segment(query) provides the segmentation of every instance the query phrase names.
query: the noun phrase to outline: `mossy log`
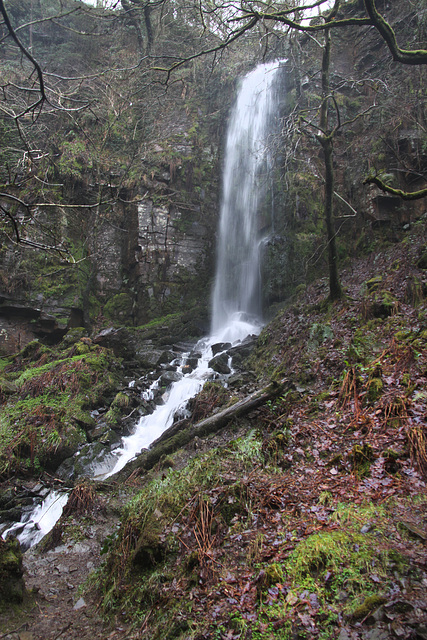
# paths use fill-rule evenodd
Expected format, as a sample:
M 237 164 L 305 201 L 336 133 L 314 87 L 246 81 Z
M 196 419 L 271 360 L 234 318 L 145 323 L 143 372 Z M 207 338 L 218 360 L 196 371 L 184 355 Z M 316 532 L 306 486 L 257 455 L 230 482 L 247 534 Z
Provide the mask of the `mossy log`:
M 283 392 L 289 385 L 289 381 L 284 379 L 280 382 L 273 382 L 261 389 L 251 394 L 240 401 L 218 413 L 191 425 L 188 420 L 181 420 L 169 428 L 155 441 L 151 444 L 149 449 L 142 451 L 135 459 L 130 461 L 123 469 L 109 479 L 109 482 L 122 481 L 129 477 L 136 469 L 149 470 L 159 461 L 162 456 L 171 454 L 187 444 L 197 436 L 202 437 L 218 431 L 232 420 L 245 415 Z

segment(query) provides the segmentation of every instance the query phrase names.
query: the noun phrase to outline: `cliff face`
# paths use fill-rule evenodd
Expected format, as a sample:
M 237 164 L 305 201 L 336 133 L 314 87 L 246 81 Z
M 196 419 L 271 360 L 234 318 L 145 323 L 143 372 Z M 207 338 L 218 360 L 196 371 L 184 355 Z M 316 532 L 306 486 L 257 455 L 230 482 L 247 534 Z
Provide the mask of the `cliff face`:
M 193 115 L 187 115 L 184 103 L 178 97 L 165 116 L 160 113 L 157 135 L 140 150 L 141 155 L 134 164 L 134 176 L 126 188 L 121 186 L 120 175 L 111 175 L 108 185 L 96 183 L 96 176 L 87 171 L 85 182 L 67 181 L 60 198 L 69 206 L 37 210 L 31 225 L 26 228 L 27 237 L 46 243 L 42 230 L 49 228 L 64 249 L 70 249 L 72 260 L 66 253 L 48 252 L 8 243 L 3 244 L 1 259 L 0 323 L 0 351 L 11 354 L 37 336 L 55 342 L 70 327 L 109 324 L 141 325 L 153 318 L 194 308 L 196 314 L 208 306 L 214 261 L 215 235 L 219 185 L 218 155 L 219 135 L 210 135 L 210 115 L 195 124 Z M 100 206 L 87 206 L 98 201 Z
M 202 59 L 180 71 L 168 87 L 146 82 L 141 90 L 141 78 L 116 80 L 122 101 L 106 93 L 97 107 L 72 126 L 67 119 L 46 120 L 37 141 L 51 163 L 46 166 L 47 184 L 35 172 L 35 163 L 20 163 L 14 181 L 1 176 L 18 200 L 2 199 L 0 205 L 22 223 L 21 237 L 39 244 L 40 248 L 11 243 L 11 230 L 6 217 L 0 226 L 0 353 L 12 353 L 37 336 L 55 342 L 68 328 L 82 325 L 92 328 L 108 325 L 141 325 L 157 317 L 189 310 L 196 316 L 209 305 L 215 258 L 215 237 L 220 194 L 221 149 L 229 107 L 234 95 L 236 78 L 253 65 L 263 52 L 251 42 L 239 43 L 211 68 Z M 335 212 L 339 258 L 374 249 L 378 241 L 395 241 L 425 210 L 424 200 L 407 203 L 362 183 L 370 171 L 385 171 L 392 184 L 411 191 L 422 186 L 427 162 L 426 122 L 420 99 L 426 70 L 421 67 L 408 68 L 391 61 L 390 53 L 374 29 L 334 30 L 331 64 L 331 85 L 334 95 L 333 126 L 338 116 L 343 124 L 334 140 Z M 291 125 L 297 113 L 314 114 L 319 107 L 321 47 L 305 35 L 286 38 L 280 33 L 270 39 L 271 57 L 288 57 L 280 115 L 283 119 L 283 132 L 272 141 L 276 149 L 276 167 L 260 224 L 273 229 L 264 255 L 264 307 L 283 302 L 298 287 L 326 270 L 326 245 L 323 215 L 323 156 L 313 133 Z M 399 2 L 381 6 L 401 37 L 411 36 L 422 28 L 422 18 L 415 9 L 403 16 Z M 158 46 L 163 51 L 176 26 L 170 24 Z M 344 4 L 351 16 L 361 11 L 358 1 Z M 123 54 L 129 55 L 130 44 L 117 40 Z M 20 201 L 46 203 L 28 210 Z M 44 250 L 51 245 L 63 251 Z

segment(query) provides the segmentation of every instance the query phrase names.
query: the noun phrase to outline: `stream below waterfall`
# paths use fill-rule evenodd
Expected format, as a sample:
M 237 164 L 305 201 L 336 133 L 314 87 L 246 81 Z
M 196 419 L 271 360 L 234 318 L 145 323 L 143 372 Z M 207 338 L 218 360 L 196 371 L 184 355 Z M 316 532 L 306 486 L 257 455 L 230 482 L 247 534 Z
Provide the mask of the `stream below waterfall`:
M 217 269 L 212 300 L 212 324 L 211 335 L 199 341 L 192 350 L 193 357 L 197 356 L 197 365 L 192 371 L 184 373 L 183 368 L 189 353 L 183 354 L 172 362 L 178 379 L 170 385 L 163 397 L 163 404 L 158 405 L 152 413 L 141 418 L 130 435 L 123 438 L 120 446 L 114 450 L 98 465 L 92 469 L 92 475 L 97 479 L 107 478 L 117 473 L 131 460 L 160 437 L 162 433 L 172 425 L 175 417 L 185 413 L 187 402 L 200 391 L 206 381 L 218 376 L 209 365 L 213 355 L 212 346 L 224 343 L 233 346 L 240 344 L 247 336 L 259 333 L 262 327 L 261 316 L 261 271 L 262 249 L 269 232 L 260 233 L 260 229 L 259 212 L 269 183 L 268 174 L 272 164 L 269 137 L 274 129 L 272 122 L 276 104 L 276 81 L 281 62 L 261 64 L 243 78 L 230 117 L 227 135 L 223 172 L 223 188 L 217 254 Z M 67 501 L 68 492 L 51 491 L 42 502 L 26 512 L 19 523 L 15 523 L 3 532 L 2 536 L 15 535 L 25 549 L 37 543 L 50 531 L 61 515 L 63 507 Z M 223 378 L 226 385 L 227 374 Z

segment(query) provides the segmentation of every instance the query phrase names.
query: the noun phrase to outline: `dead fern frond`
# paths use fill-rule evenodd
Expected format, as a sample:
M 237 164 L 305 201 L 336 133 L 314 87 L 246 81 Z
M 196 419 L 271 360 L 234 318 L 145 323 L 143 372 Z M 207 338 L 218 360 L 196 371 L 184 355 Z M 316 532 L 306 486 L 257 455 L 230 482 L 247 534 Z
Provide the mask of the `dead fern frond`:
M 383 428 L 391 427 L 393 428 L 397 428 L 406 424 L 409 417 L 408 408 L 410 403 L 408 398 L 398 395 L 388 395 L 383 398 L 381 408 L 384 416 L 382 423 Z
M 76 485 L 70 494 L 66 505 L 63 510 L 63 515 L 66 517 L 70 515 L 86 515 L 93 509 L 96 503 L 96 492 L 94 486 L 86 481 L 77 485 Z
M 408 430 L 408 438 L 410 446 L 411 460 L 417 465 L 422 477 L 427 478 L 427 438 L 426 427 L 419 425 L 416 426 L 412 427 Z
M 352 401 L 354 401 L 354 410 L 356 418 L 358 417 L 360 410 L 359 391 L 358 387 L 360 382 L 360 377 L 355 366 L 353 366 L 347 370 L 342 383 L 338 398 L 338 407 L 344 407 Z

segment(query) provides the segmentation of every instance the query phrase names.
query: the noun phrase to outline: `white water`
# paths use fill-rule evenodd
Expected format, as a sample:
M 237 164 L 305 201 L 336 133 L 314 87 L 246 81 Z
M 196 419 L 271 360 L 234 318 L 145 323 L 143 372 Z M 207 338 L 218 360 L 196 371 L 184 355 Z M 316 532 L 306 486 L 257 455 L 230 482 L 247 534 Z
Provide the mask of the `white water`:
M 213 333 L 230 323 L 237 316 L 261 318 L 260 276 L 261 249 L 266 236 L 261 230 L 264 226 L 258 217 L 267 189 L 271 157 L 269 133 L 276 107 L 275 88 L 280 62 L 276 61 L 258 66 L 243 79 L 231 116 L 228 129 L 224 161 L 223 192 L 217 253 L 217 271 L 213 295 L 212 328 Z
M 216 343 L 229 342 L 235 345 L 249 335 L 259 333 L 262 326 L 260 318 L 260 246 L 265 238 L 258 233 L 259 222 L 258 218 L 259 208 L 263 198 L 270 160 L 268 145 L 268 132 L 275 105 L 273 88 L 280 62 L 274 62 L 258 66 L 243 79 L 229 122 L 225 155 L 223 181 L 223 194 L 220 218 L 216 279 L 213 297 L 212 320 L 212 336 L 197 343 L 196 350 L 200 350 L 202 355 L 195 370 L 172 385 L 170 394 L 164 405 L 157 408 L 154 413 L 141 419 L 133 435 L 123 439 L 123 446 L 117 451 L 118 461 L 108 476 L 119 471 L 144 448 L 156 440 L 173 422 L 175 414 L 187 405 L 188 400 L 196 395 L 213 372 L 207 365 L 212 355 L 211 346 Z
M 34 510 L 25 515 L 20 523 L 15 523 L 3 532 L 2 536 L 5 540 L 9 534 L 17 537 L 24 549 L 37 544 L 53 527 L 58 520 L 68 499 L 68 493 L 62 492 L 51 491 L 42 503 L 36 506 Z
M 109 477 L 121 470 L 127 463 L 155 441 L 173 422 L 175 416 L 185 409 L 187 402 L 199 392 L 206 380 L 215 374 L 207 365 L 212 356 L 212 345 L 223 342 L 236 345 L 249 335 L 258 334 L 262 327 L 260 303 L 260 270 L 261 248 L 266 236 L 260 233 L 259 209 L 264 197 L 271 159 L 268 147 L 268 133 L 275 106 L 274 87 L 280 62 L 275 62 L 258 66 L 243 79 L 229 122 L 224 165 L 223 194 L 220 216 L 216 280 L 213 296 L 211 336 L 200 341 L 194 348 L 201 353 L 197 367 L 172 385 L 163 405 L 158 406 L 152 414 L 141 418 L 133 434 L 123 439 L 121 447 L 110 455 L 110 471 L 106 470 L 105 463 L 96 470 L 95 477 Z M 28 517 L 28 522 L 16 524 L 2 534 L 18 533 L 17 537 L 26 547 L 35 544 L 51 529 L 59 518 L 68 496 L 52 492 L 41 506 L 36 508 Z M 188 354 L 183 354 L 178 371 L 182 373 L 182 367 Z

